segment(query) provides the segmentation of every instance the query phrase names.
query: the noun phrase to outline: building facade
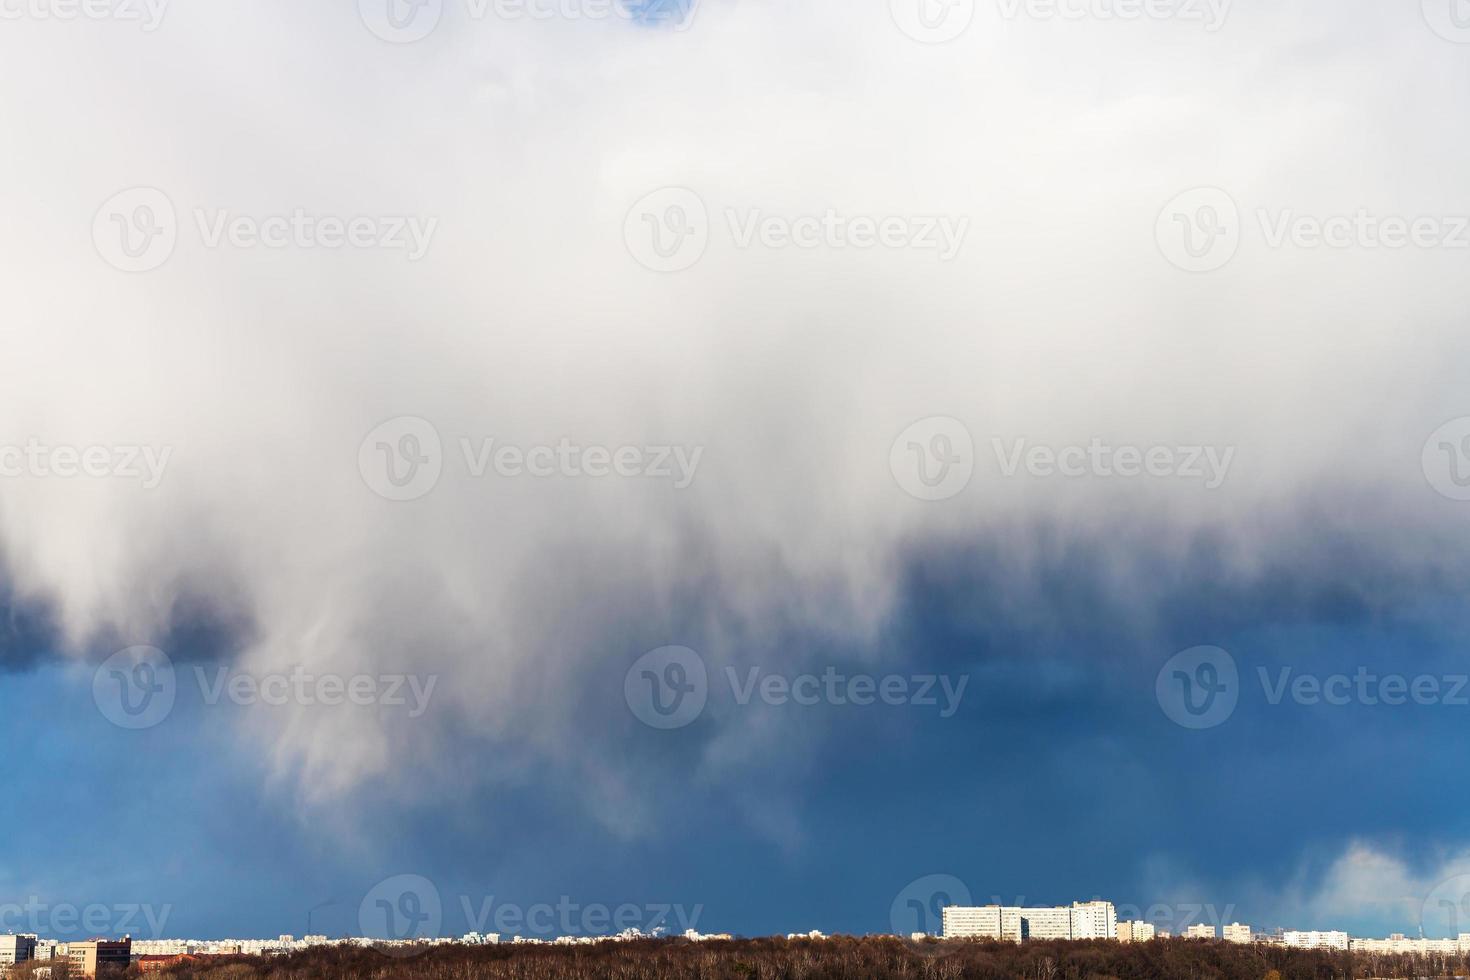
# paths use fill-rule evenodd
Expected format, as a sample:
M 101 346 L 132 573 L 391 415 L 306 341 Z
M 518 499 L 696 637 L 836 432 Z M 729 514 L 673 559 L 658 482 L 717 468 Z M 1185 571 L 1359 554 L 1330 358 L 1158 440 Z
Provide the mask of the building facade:
M 114 941 L 98 939 L 81 942 L 72 942 L 67 944 L 67 956 L 72 974 L 89 977 L 96 977 L 99 966 L 112 965 L 125 969 L 131 964 L 131 941 L 127 938 Z
M 1110 902 L 1092 901 L 1065 906 L 1024 908 L 993 905 L 977 907 L 950 906 L 943 909 L 943 933 L 945 938 L 984 938 L 1018 942 L 1029 940 L 1060 939 L 1064 940 L 1117 938 L 1116 910 Z
M 1283 932 L 1283 944 L 1289 947 L 1301 948 L 1347 950 L 1349 946 L 1348 936 L 1344 931 L 1293 931 Z
M 1217 938 L 1216 926 L 1209 924 L 1200 923 L 1188 926 L 1184 933 L 1184 938 L 1189 939 L 1207 939 L 1212 940 Z
M 1245 944 L 1249 944 L 1252 940 L 1250 926 L 1238 923 L 1233 923 L 1223 927 L 1223 938 L 1229 942 Z
M 35 957 L 36 937 L 27 935 L 0 935 L 0 967 L 6 967 L 27 961 Z

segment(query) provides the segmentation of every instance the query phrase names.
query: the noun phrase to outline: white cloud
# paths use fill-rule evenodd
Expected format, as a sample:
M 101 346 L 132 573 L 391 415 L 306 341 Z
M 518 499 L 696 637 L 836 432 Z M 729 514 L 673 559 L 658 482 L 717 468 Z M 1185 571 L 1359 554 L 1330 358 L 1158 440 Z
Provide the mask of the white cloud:
M 211 601 L 254 624 L 237 658 L 248 665 L 306 661 L 318 669 L 436 669 L 448 677 L 427 723 L 310 710 L 257 726 L 272 766 L 321 800 L 408 767 L 452 766 L 432 749 L 465 731 L 571 770 L 598 771 L 603 799 L 627 798 L 589 744 L 588 684 L 605 675 L 614 707 L 629 650 L 690 642 L 719 664 L 790 628 L 863 647 L 891 612 L 907 547 L 1041 520 L 1095 533 L 1130 515 L 1154 520 L 1149 545 L 1182 552 L 1191 530 L 1224 529 L 1241 556 L 1233 575 L 1264 565 L 1308 493 L 1324 492 L 1350 523 L 1374 500 L 1406 563 L 1450 515 L 1418 470 L 1424 435 L 1464 408 L 1447 358 L 1467 293 L 1462 254 L 1267 252 L 1258 240 L 1211 277 L 1170 268 L 1152 240 L 1157 211 L 1182 189 L 1219 184 L 1247 209 L 1467 211 L 1450 159 L 1463 139 L 1433 121 L 1464 118 L 1464 53 L 1426 30 L 1416 15 L 1356 2 L 1326 21 L 1289 9 L 1242 10 L 1216 35 L 1173 24 L 988 23 L 943 48 L 912 43 L 885 17 L 830 0 L 807 5 L 710 2 L 693 30 L 678 35 L 589 22 L 472 23 L 454 15 L 419 45 L 385 45 L 357 23 L 348 4 L 314 10 L 272 1 L 227 10 L 178 6 L 152 35 L 46 22 L 8 25 L 0 49 L 7 118 L 4 350 L 0 360 L 0 440 L 171 445 L 171 470 L 156 492 L 110 482 L 12 480 L 0 485 L 0 545 L 19 593 L 54 605 L 73 650 L 107 636 L 143 643 L 163 632 L 184 597 Z M 719 228 L 698 266 L 662 277 L 637 266 L 620 240 L 627 206 L 666 184 L 697 189 L 717 222 L 724 208 L 970 216 L 970 239 L 951 264 L 920 253 L 739 251 Z M 986 454 L 992 436 L 1041 442 L 1201 443 L 1239 447 L 1229 483 L 1218 493 L 1154 483 L 1001 480 Z M 686 493 L 639 481 L 465 479 L 458 438 L 705 446 L 699 477 Z M 190 215 L 195 206 L 251 213 L 416 214 L 441 220 L 429 255 L 204 249 Z M 972 487 L 939 506 L 907 498 L 887 470 L 890 441 L 916 418 L 944 414 L 966 421 L 981 452 Z M 382 420 L 406 413 L 431 419 L 446 442 L 446 476 L 426 499 L 393 505 L 371 494 L 356 471 L 358 442 Z M 105 266 L 88 239 L 94 210 L 121 187 L 162 187 L 183 218 L 176 253 L 157 271 L 128 275 Z

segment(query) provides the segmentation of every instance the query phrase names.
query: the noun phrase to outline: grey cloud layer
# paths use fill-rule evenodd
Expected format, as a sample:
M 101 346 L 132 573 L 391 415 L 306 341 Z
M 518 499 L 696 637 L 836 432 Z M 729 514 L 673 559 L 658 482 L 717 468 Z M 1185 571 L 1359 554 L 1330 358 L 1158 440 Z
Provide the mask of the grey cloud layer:
M 5 78 L 4 111 L 18 137 L 0 194 L 15 222 L 0 247 L 8 271 L 0 397 L 5 442 L 171 446 L 170 467 L 157 487 L 19 478 L 0 482 L 0 541 L 18 597 L 49 606 L 66 646 L 82 652 L 103 636 L 145 643 L 167 632 L 181 599 L 213 601 L 249 621 L 230 657 L 246 665 L 443 672 L 434 712 L 411 723 L 314 710 L 252 733 L 313 798 L 331 799 L 466 730 L 570 769 L 594 769 L 576 716 L 601 665 L 665 643 L 695 643 L 714 664 L 742 662 L 741 645 L 791 629 L 862 655 L 890 614 L 913 551 L 1041 521 L 1087 537 L 1147 514 L 1146 529 L 1117 533 L 1116 548 L 1187 546 L 1196 531 L 1221 532 L 1226 575 L 1252 577 L 1271 567 L 1280 521 L 1317 501 L 1378 522 L 1368 537 L 1392 564 L 1414 565 L 1417 541 L 1440 540 L 1439 561 L 1463 551 L 1463 511 L 1427 488 L 1418 460 L 1427 434 L 1467 409 L 1454 365 L 1467 288 L 1460 256 L 1251 250 L 1213 275 L 1187 276 L 1161 258 L 1152 235 L 1160 207 L 1191 186 L 1224 186 L 1243 204 L 1312 212 L 1456 213 L 1466 208 L 1458 175 L 1470 53 L 1434 35 L 1415 11 L 1357 2 L 1322 12 L 1241 8 L 1214 34 L 1166 23 L 1102 24 L 987 20 L 947 46 L 917 45 L 885 18 L 838 4 L 709 3 L 692 29 L 675 35 L 612 22 L 447 23 L 419 45 L 387 46 L 342 10 L 264 3 L 233 11 L 178 7 L 149 35 L 17 21 L 0 38 Z M 433 245 L 412 266 L 385 254 L 211 250 L 185 240 L 162 268 L 127 276 L 99 261 L 86 234 L 96 207 L 121 187 L 163 188 L 181 212 L 437 215 Z M 364 487 L 354 454 L 374 425 L 403 413 L 432 419 L 441 431 L 526 445 L 702 445 L 698 478 L 684 491 L 632 481 L 445 480 L 424 500 L 390 504 Z M 630 258 L 621 237 L 628 206 L 664 186 L 696 188 L 712 212 L 965 215 L 970 227 L 952 261 L 894 253 L 737 249 L 719 241 L 688 271 L 653 275 Z M 916 418 L 958 417 L 982 445 L 1193 444 L 1236 447 L 1223 487 L 1014 479 L 982 465 L 966 494 L 932 505 L 905 496 L 888 470 L 889 443 Z M 592 792 L 623 801 L 615 773 L 598 772 Z M 718 738 L 707 751 L 714 769 L 742 753 Z

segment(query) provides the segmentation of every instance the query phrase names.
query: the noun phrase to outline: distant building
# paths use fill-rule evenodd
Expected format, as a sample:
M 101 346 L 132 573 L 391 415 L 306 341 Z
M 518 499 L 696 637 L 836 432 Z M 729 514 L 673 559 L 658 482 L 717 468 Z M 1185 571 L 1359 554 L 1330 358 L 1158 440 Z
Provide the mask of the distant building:
M 1227 942 L 1249 944 L 1252 940 L 1250 926 L 1237 923 L 1233 923 L 1223 927 L 1223 937 Z
M 188 954 L 179 954 L 177 955 L 143 955 L 138 957 L 135 962 L 140 972 L 144 974 L 158 972 L 178 964 L 192 962 L 198 958 Z
M 1149 941 L 1155 938 L 1155 927 L 1151 922 L 1135 920 L 1118 922 L 1116 926 L 1117 938 L 1122 942 L 1136 942 Z
M 1208 939 L 1212 940 L 1217 938 L 1216 926 L 1202 923 L 1193 925 L 1187 927 L 1184 933 L 1184 938 L 1189 939 Z
M 943 934 L 945 938 L 987 938 L 1018 942 L 1029 940 L 1059 939 L 1064 940 L 1117 938 L 1116 910 L 1110 902 L 1092 901 L 1065 906 L 1024 908 L 993 905 L 977 907 L 951 906 L 943 909 Z
M 1289 947 L 1301 948 L 1347 950 L 1350 944 L 1346 932 L 1336 931 L 1299 931 L 1291 930 L 1283 933 L 1283 944 Z
M 124 968 L 129 966 L 131 958 L 131 942 L 129 938 L 115 941 L 97 939 L 81 942 L 71 942 L 67 944 L 67 955 L 71 971 L 75 975 L 95 977 L 100 965 L 114 965 Z
M 29 935 L 2 935 L 0 939 L 0 967 L 6 967 L 27 961 L 35 957 L 36 938 Z
M 1386 939 L 1364 939 L 1350 938 L 1348 947 L 1354 951 L 1372 953 L 1417 954 L 1421 955 L 1434 953 L 1449 955 L 1461 955 L 1470 951 L 1470 933 L 1461 933 L 1457 939 L 1441 939 L 1409 938 L 1396 932 Z

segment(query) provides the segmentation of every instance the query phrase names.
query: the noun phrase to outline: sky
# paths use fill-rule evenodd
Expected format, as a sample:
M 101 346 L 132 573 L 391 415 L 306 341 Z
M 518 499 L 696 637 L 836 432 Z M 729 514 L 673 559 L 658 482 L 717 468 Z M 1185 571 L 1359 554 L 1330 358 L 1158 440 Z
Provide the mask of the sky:
M 1470 826 L 1458 766 L 1470 698 L 1465 647 L 1470 461 L 1465 332 L 1470 12 L 1440 0 L 1420 4 L 906 0 L 659 3 L 362 0 L 304 7 L 275 0 L 229 9 L 158 0 L 1 2 L 0 234 L 0 734 L 15 751 L 0 820 L 0 931 L 188 937 L 605 933 L 625 925 L 738 933 L 931 931 L 944 901 L 1054 904 L 1098 897 L 1177 932 L 1190 922 L 1444 935 L 1470 930 Z

